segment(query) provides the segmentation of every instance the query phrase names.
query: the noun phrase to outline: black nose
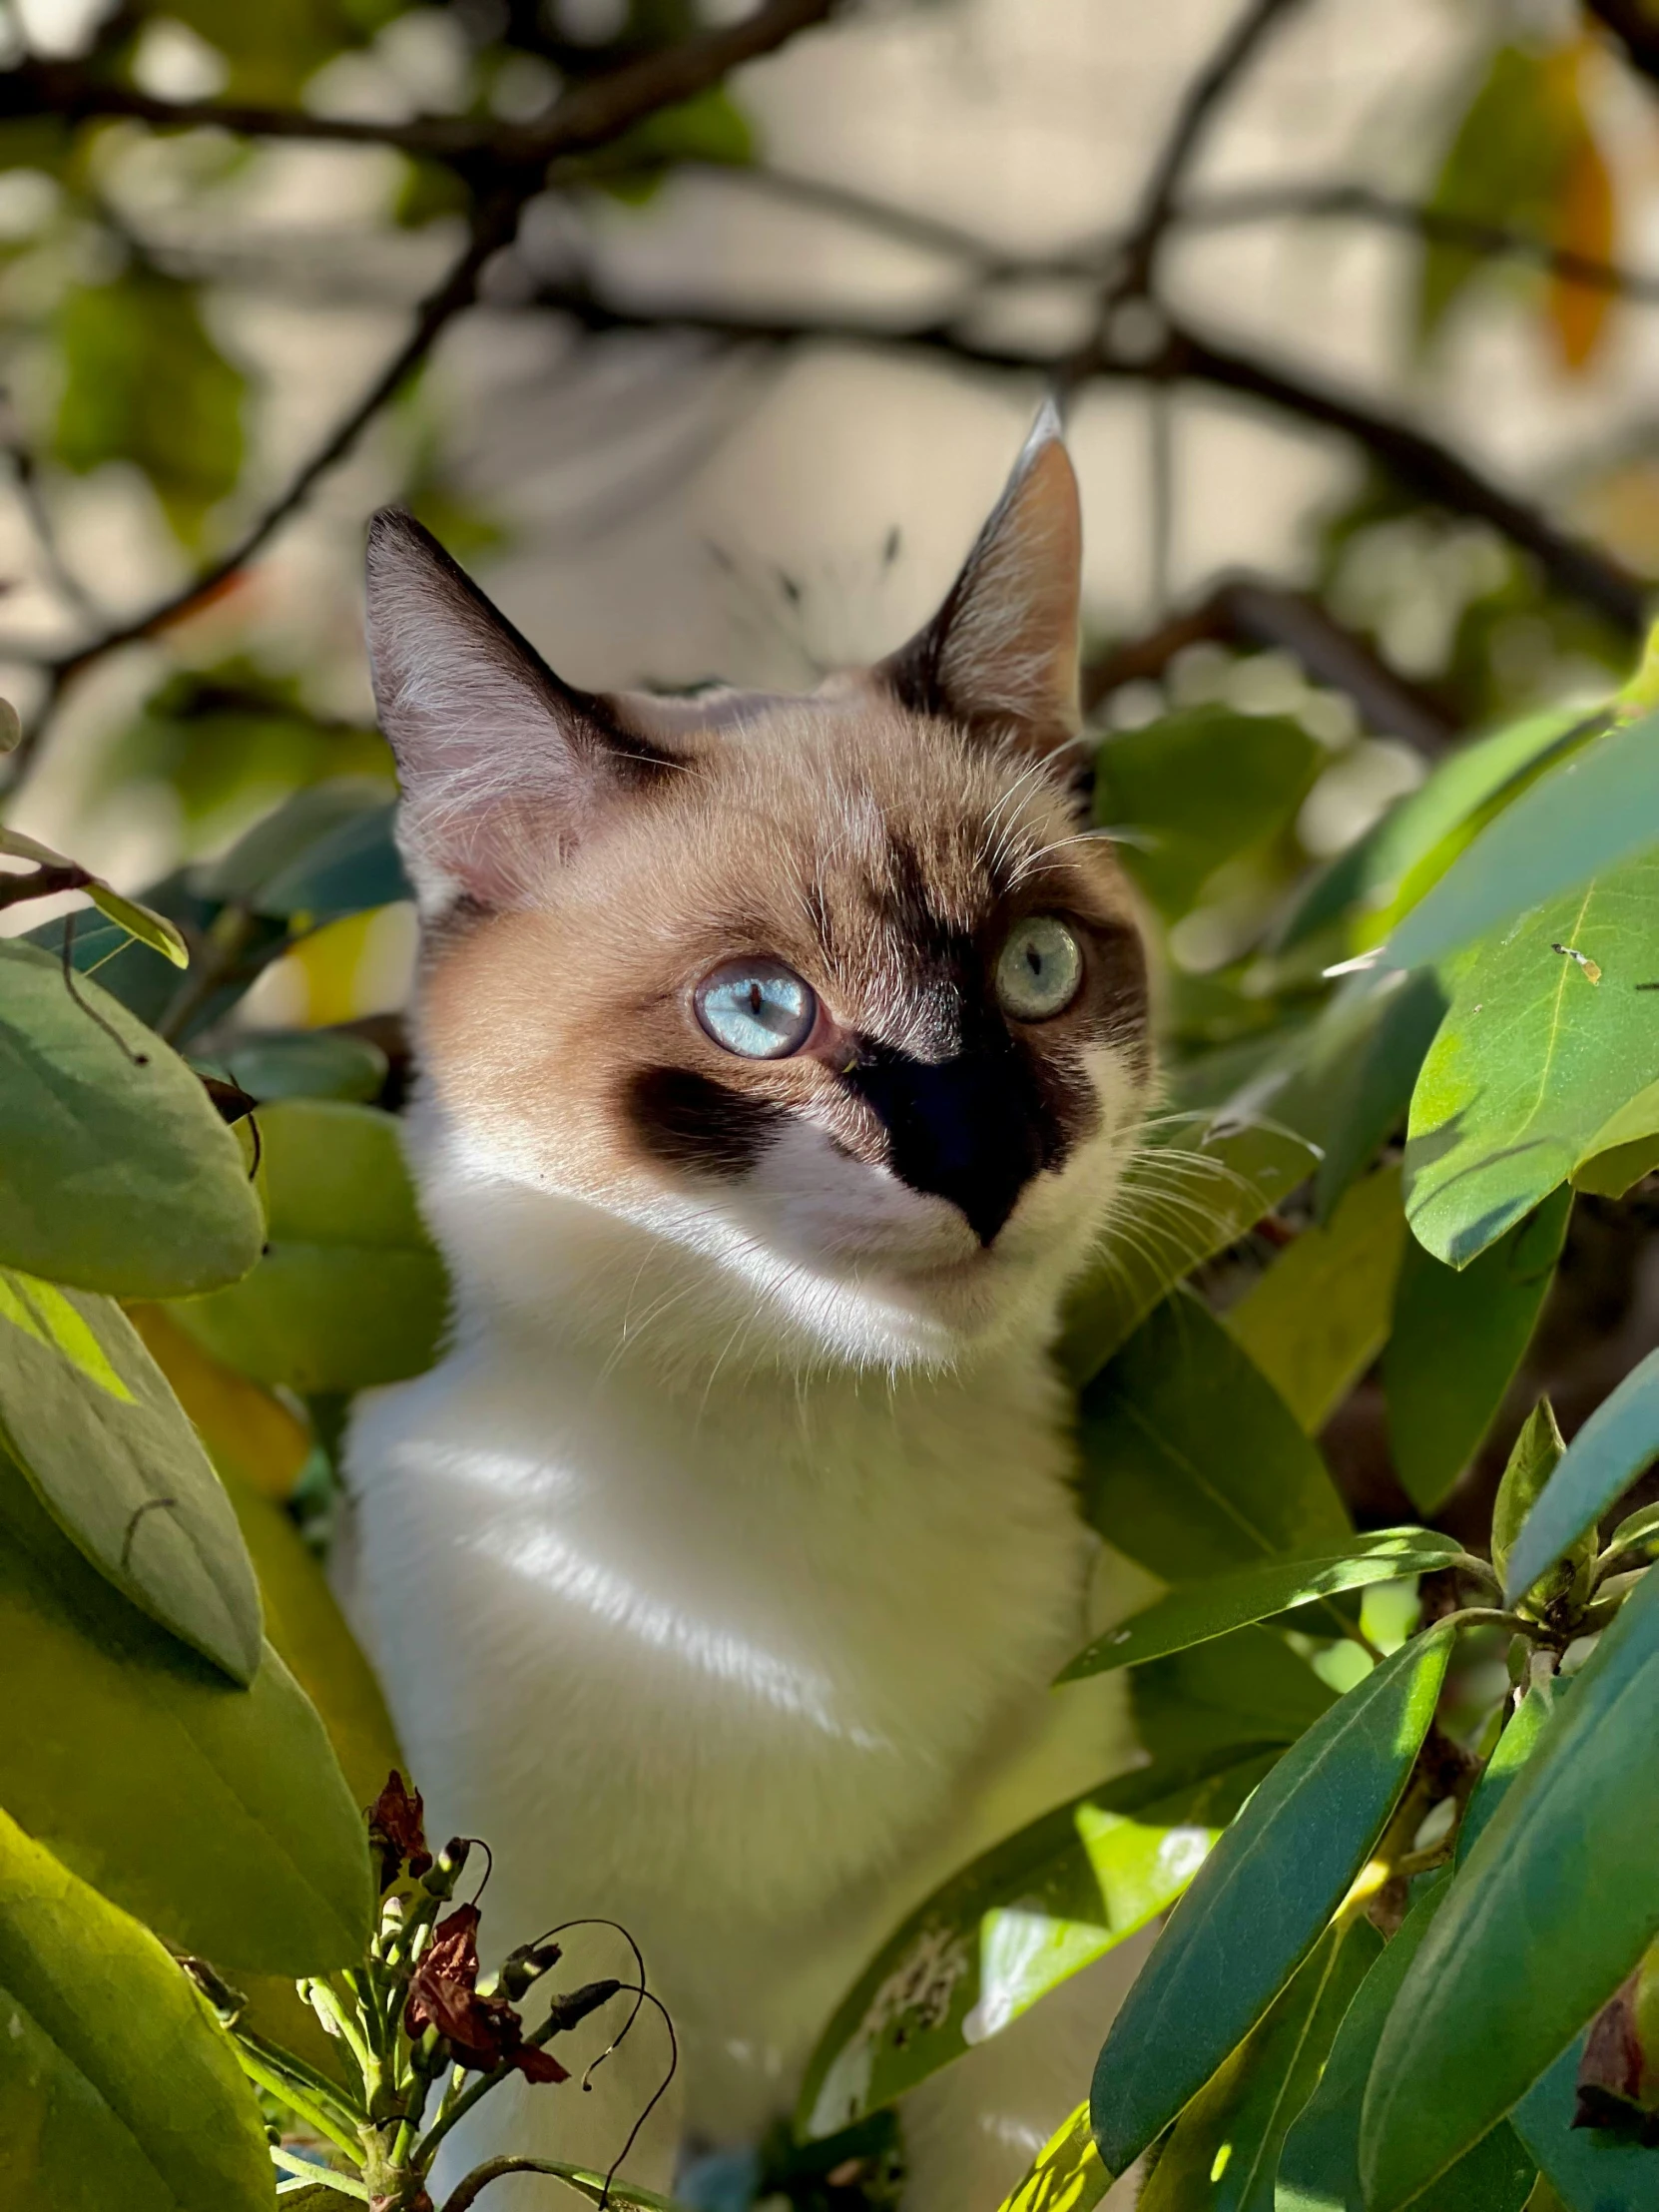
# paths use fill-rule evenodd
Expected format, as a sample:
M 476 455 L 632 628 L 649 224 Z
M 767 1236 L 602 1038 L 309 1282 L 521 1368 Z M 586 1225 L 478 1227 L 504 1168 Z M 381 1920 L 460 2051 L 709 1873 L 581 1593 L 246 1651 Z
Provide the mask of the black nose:
M 871 1107 L 888 1131 L 888 1165 L 905 1184 L 919 1192 L 940 1196 L 958 1208 L 984 1247 L 990 1246 L 1012 1213 L 1026 1184 L 1045 1165 L 1052 1146 L 1047 1115 L 1031 1074 L 1012 1050 L 964 1054 L 935 1064 L 895 1053 L 879 1052 L 847 1073 L 846 1081 Z

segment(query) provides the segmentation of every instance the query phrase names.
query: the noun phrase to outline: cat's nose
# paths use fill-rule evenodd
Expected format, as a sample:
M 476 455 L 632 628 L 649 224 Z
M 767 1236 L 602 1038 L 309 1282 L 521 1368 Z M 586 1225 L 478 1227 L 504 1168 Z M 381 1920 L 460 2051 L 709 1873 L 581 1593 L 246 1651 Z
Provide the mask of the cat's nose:
M 988 1248 L 1011 1216 L 1025 1185 L 1048 1163 L 1041 1101 L 1030 1075 L 1012 1052 L 965 1054 L 934 1064 L 891 1053 L 849 1072 L 847 1080 L 880 1118 L 888 1135 L 888 1165 L 900 1180 L 915 1191 L 942 1197 L 959 1210 L 983 1246 Z

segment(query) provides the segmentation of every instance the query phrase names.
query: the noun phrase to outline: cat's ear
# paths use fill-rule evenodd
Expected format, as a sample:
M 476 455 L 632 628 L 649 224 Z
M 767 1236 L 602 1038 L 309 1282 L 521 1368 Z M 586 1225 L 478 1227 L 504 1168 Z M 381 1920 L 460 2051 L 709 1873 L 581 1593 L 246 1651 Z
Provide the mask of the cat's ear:
M 1068 744 L 1080 726 L 1078 669 L 1081 520 L 1078 490 L 1057 411 L 1045 403 L 998 502 L 937 614 L 875 673 L 907 708 L 980 726 L 1008 728 L 1036 748 L 1057 750 Z
M 384 509 L 370 522 L 366 552 L 368 646 L 379 722 L 396 759 L 401 793 L 397 838 L 422 908 L 430 916 L 463 899 L 493 909 L 529 898 L 552 857 L 576 844 L 617 798 L 673 766 L 665 755 L 621 727 L 605 702 L 563 683 L 418 522 L 400 510 Z

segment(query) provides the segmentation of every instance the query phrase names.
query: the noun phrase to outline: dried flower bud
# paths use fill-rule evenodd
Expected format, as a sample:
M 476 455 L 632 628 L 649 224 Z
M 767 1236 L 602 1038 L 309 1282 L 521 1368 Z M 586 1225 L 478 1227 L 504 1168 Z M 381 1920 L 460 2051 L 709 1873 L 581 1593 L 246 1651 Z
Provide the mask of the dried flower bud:
M 418 1879 L 432 1867 L 432 1857 L 426 1846 L 422 1825 L 423 1804 L 419 1793 L 407 1791 L 400 1773 L 393 1769 L 367 1817 L 369 1842 L 380 1861 L 380 1891 L 384 1893 L 406 1868 L 411 1877 Z

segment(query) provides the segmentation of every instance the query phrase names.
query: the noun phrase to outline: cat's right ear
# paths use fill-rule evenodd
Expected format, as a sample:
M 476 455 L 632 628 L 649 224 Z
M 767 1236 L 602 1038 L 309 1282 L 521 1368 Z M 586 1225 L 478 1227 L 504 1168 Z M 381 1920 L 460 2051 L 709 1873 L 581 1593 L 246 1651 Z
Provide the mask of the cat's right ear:
M 367 537 L 367 636 L 378 719 L 396 760 L 401 792 L 397 838 L 423 914 L 430 918 L 463 900 L 491 910 L 525 903 L 552 859 L 582 839 L 613 801 L 674 766 L 665 755 L 621 727 L 603 700 L 565 685 L 420 524 L 398 509 L 376 513 Z

